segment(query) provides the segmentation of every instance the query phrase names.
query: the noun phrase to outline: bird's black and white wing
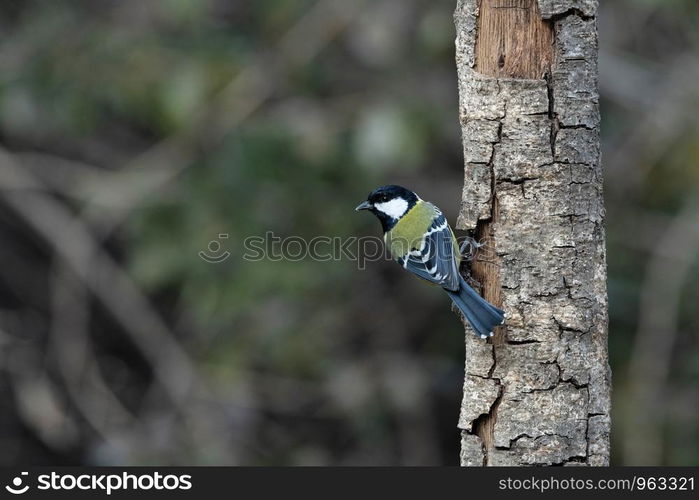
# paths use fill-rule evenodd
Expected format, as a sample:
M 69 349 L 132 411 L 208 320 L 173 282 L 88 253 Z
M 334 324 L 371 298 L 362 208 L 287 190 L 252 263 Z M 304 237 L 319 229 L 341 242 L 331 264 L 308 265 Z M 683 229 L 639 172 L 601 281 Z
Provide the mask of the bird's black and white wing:
M 420 248 L 411 249 L 405 257 L 396 259 L 399 264 L 419 277 L 450 290 L 457 290 L 459 286 L 459 274 L 456 260 L 454 254 L 454 246 L 452 232 L 443 214 L 435 207 L 436 216 L 426 232 Z

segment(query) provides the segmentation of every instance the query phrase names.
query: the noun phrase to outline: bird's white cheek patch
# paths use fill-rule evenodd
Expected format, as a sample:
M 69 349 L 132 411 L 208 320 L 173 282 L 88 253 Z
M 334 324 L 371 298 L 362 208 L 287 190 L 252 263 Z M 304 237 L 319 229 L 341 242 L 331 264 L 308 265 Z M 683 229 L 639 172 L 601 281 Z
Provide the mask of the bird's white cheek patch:
M 373 206 L 378 210 L 395 219 L 397 219 L 404 215 L 408 207 L 408 203 L 405 199 L 401 198 L 395 198 L 389 201 L 381 203 L 377 203 Z

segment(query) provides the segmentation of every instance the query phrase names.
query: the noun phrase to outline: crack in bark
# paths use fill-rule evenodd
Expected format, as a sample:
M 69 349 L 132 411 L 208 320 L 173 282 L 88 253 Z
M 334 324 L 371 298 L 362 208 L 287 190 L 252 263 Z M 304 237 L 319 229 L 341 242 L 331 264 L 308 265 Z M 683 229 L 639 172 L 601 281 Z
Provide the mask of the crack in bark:
M 564 11 L 560 13 L 554 14 L 546 19 L 553 23 L 564 19 L 568 17 L 574 16 L 578 17 L 582 20 L 587 21 L 595 19 L 595 16 L 587 15 L 578 8 L 571 7 Z
M 575 442 L 575 437 L 573 437 L 557 433 L 546 433 L 532 437 L 529 433 L 522 433 L 510 439 L 508 446 L 496 446 L 495 449 L 501 451 L 510 451 L 516 448 L 519 441 L 526 438 L 535 443 L 540 441 L 545 438 L 549 437 L 553 437 L 561 439 L 565 441 L 569 445 Z M 570 463 L 578 463 L 587 464 L 587 452 L 585 456 L 576 454 L 570 455 L 564 459 L 557 462 L 535 462 L 530 465 L 536 466 L 561 466 Z
M 572 456 L 560 462 L 548 464 L 545 463 L 539 464 L 536 463 L 532 465 L 549 466 L 564 466 L 569 463 L 580 463 L 587 464 L 587 456 Z
M 524 438 L 535 439 L 535 438 L 526 433 L 522 433 L 513 438 L 512 437 L 509 441 L 509 446 L 505 447 L 506 446 L 496 446 L 495 449 L 502 450 L 508 450 L 512 449 L 519 439 Z
M 528 339 L 526 340 L 508 340 L 507 339 L 506 344 L 511 345 L 522 345 L 539 344 L 542 342 L 541 341 L 533 339 Z
M 548 109 L 547 113 L 548 117 L 551 122 L 550 137 L 550 143 L 552 158 L 555 164 L 556 158 L 556 151 L 555 146 L 559 129 L 560 131 L 560 122 L 555 111 L 553 81 L 553 77 L 550 71 L 543 76 L 546 83 L 548 102 Z
M 481 441 L 483 452 L 483 466 L 490 466 L 490 449 L 494 447 L 494 428 L 497 418 L 497 409 L 501 403 L 504 392 L 504 388 L 500 380 L 490 378 L 498 383 L 498 393 L 487 414 L 483 414 L 476 418 L 472 423 L 473 433 L 479 437 Z

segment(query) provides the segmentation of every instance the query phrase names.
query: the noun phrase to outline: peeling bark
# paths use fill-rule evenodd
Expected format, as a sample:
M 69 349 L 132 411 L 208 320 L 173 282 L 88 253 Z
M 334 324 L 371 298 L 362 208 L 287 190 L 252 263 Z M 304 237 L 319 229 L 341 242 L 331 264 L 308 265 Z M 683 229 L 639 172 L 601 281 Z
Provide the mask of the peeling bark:
M 597 0 L 459 0 L 456 12 L 456 57 L 459 80 L 460 112 L 465 162 L 465 180 L 457 228 L 471 231 L 486 245 L 471 266 L 471 276 L 486 298 L 508 312 L 507 323 L 488 344 L 475 337 L 467 324 L 464 394 L 459 422 L 462 431 L 461 464 L 468 465 L 605 465 L 609 464 L 610 380 L 607 353 L 607 302 L 597 80 Z

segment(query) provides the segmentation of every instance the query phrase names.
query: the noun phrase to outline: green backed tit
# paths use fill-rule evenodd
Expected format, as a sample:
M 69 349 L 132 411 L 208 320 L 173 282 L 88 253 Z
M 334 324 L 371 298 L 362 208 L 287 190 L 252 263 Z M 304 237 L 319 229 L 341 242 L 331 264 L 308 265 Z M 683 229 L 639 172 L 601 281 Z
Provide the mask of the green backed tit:
M 465 317 L 477 335 L 484 339 L 492 336 L 494 327 L 503 324 L 505 320 L 505 313 L 481 297 L 463 278 L 459 272 L 461 253 L 456 239 L 444 215 L 434 204 L 424 201 L 415 193 L 403 187 L 395 185 L 386 185 L 378 188 L 371 192 L 366 200 L 357 206 L 356 210 L 369 210 L 380 220 L 384 233 L 384 240 L 393 259 L 405 269 L 431 283 L 441 286 Z

